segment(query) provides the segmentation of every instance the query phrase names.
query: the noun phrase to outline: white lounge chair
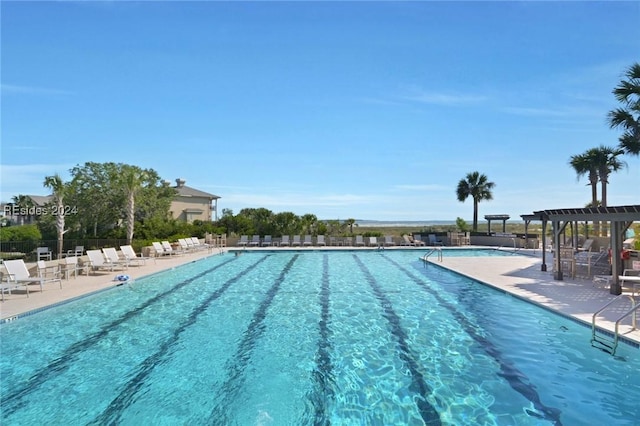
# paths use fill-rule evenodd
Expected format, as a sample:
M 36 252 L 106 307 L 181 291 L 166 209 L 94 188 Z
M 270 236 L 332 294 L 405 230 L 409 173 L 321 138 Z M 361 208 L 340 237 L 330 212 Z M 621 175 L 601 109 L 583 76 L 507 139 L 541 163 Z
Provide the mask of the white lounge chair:
M 378 246 L 377 236 L 370 236 L 369 239 L 369 246 Z
M 99 250 L 87 250 L 86 253 L 89 259 L 90 270 L 96 271 L 102 269 L 108 269 L 109 271 L 113 271 L 115 267 L 120 266 L 107 261 L 105 257 L 103 252 Z
M 312 236 L 310 235 L 305 235 L 304 240 L 302 244 L 304 246 L 312 246 Z
M 264 246 L 271 246 L 272 244 L 272 236 L 270 235 L 265 235 L 264 239 L 263 240 L 261 245 Z
M 50 251 L 48 247 L 38 247 L 36 248 L 37 260 L 52 260 L 52 252 Z
M 406 233 L 402 235 L 403 240 L 401 243 L 402 246 L 415 246 L 415 244 Z
M 180 249 L 174 249 L 170 243 L 166 240 L 162 241 L 161 240 L 162 249 L 163 247 L 164 251 L 170 255 L 180 255 L 184 254 L 184 251 Z
M 69 250 L 65 253 L 62 254 L 63 257 L 79 257 L 83 255 L 84 253 L 84 246 L 76 246 L 74 250 Z
M 191 241 L 193 245 L 196 250 L 202 250 L 209 249 L 212 247 L 211 245 L 206 243 L 202 243 L 198 238 L 198 237 L 193 236 L 195 237 L 191 237 Z M 187 239 L 188 243 L 189 239 Z
M 290 239 L 289 235 L 283 235 L 282 237 L 279 245 L 282 246 L 290 246 Z
M 43 290 L 44 278 L 31 276 L 27 267 L 22 259 L 18 259 L 16 260 L 8 260 L 3 262 L 4 265 L 7 272 L 7 284 L 15 288 L 18 285 L 39 284 L 42 292 Z
M 425 242 L 421 240 L 421 237 L 418 233 L 418 235 L 410 237 L 411 239 L 412 237 L 415 246 L 425 246 L 426 244 Z
M 137 254 L 131 245 L 125 245 L 120 247 L 122 253 L 129 262 L 136 262 L 139 264 L 141 261 L 143 265 L 146 264 L 146 260 L 153 259 L 155 264 L 155 258 L 147 257 Z
M 316 241 L 316 245 L 319 246 L 326 246 L 325 237 L 324 235 L 318 235 Z
M 127 269 L 129 265 L 129 261 L 125 257 L 121 258 L 118 254 L 116 249 L 112 247 L 108 248 L 103 248 L 102 250 L 108 263 L 115 265 L 121 266 L 125 269 Z
M 241 235 L 241 236 L 238 242 L 238 246 L 242 246 L 246 247 L 248 244 L 248 236 L 246 235 Z
M 254 235 L 253 234 L 252 239 L 249 243 L 250 246 L 258 247 L 260 244 L 260 239 L 259 235 Z
M 357 235 L 355 238 L 355 246 L 365 246 L 365 241 L 364 243 L 363 236 L 361 235 Z
M 299 235 L 294 235 L 293 238 L 293 242 L 292 240 L 291 246 L 300 246 L 301 244 L 301 236 Z
M 385 236 L 384 246 L 393 246 L 394 244 L 392 236 L 386 235 L 388 236 Z
M 152 245 L 154 249 L 155 255 L 155 257 L 158 257 L 167 255 L 171 255 L 171 253 L 170 252 L 166 252 L 161 243 L 159 242 L 152 242 Z

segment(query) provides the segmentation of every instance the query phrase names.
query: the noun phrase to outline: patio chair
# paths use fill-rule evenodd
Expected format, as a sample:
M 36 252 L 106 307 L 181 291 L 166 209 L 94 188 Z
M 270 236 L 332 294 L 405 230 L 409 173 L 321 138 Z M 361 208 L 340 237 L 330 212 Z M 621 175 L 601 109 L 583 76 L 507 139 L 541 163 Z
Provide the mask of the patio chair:
M 289 235 L 283 235 L 282 237 L 279 245 L 282 246 L 290 246 L 290 239 Z
M 241 235 L 241 236 L 237 244 L 238 246 L 242 246 L 246 247 L 247 246 L 249 242 L 248 239 L 248 235 Z
M 408 235 L 404 234 L 402 236 L 403 240 L 401 243 L 402 246 L 415 246 L 414 242 L 412 241 Z
M 69 257 L 73 256 L 78 257 L 82 256 L 84 253 L 84 246 L 76 246 L 74 250 L 67 250 L 67 252 L 62 254 L 62 257 Z
M 392 246 L 394 245 L 393 238 L 392 236 L 387 235 L 383 238 L 385 238 L 384 242 L 384 246 Z
M 299 235 L 294 235 L 293 238 L 293 242 L 292 240 L 291 246 L 300 246 L 301 244 L 301 236 Z
M 116 249 L 112 247 L 108 248 L 103 248 L 102 250 L 107 262 L 112 264 L 121 266 L 125 269 L 127 269 L 129 265 L 129 261 L 125 258 L 121 258 L 118 254 Z
M 251 246 L 258 247 L 260 244 L 260 239 L 259 235 L 253 235 L 252 238 L 251 242 L 249 242 L 250 247 Z
M 187 252 L 196 250 L 195 249 L 195 247 L 190 239 L 189 240 L 182 238 L 177 240 L 180 245 L 181 250 Z
M 425 246 L 426 244 L 425 242 L 421 240 L 421 236 L 422 235 L 418 234 L 414 236 L 409 237 L 413 240 L 415 246 Z
M 160 242 L 162 246 L 162 247 L 166 253 L 169 253 L 169 255 L 181 255 L 185 252 L 181 249 L 174 249 L 172 245 L 166 240 Z
M 155 255 L 155 257 L 163 256 L 167 255 L 171 255 L 172 253 L 165 251 L 164 247 L 163 246 L 160 242 L 152 242 L 152 245 L 154 249 Z
M 435 234 L 428 234 L 428 241 L 430 246 L 442 246 L 443 244 L 444 243 L 440 240 L 438 240 Z
M 205 242 L 203 244 L 198 237 L 192 236 L 190 240 L 193 244 L 193 245 L 196 250 L 202 250 L 209 249 L 213 246 Z M 187 242 L 189 242 L 189 239 L 187 239 Z
M 86 253 L 89 259 L 89 268 L 95 272 L 101 269 L 106 269 L 110 271 L 113 271 L 115 267 L 120 266 L 107 261 L 105 258 L 104 253 L 100 250 L 87 250 Z
M 60 269 L 58 264 L 54 265 L 47 265 L 45 261 L 37 261 L 37 265 L 38 275 L 42 280 L 42 284 L 57 282 L 59 282 L 60 288 L 62 288 L 62 282 Z
M 7 283 L 14 286 L 19 285 L 26 285 L 35 283 L 40 285 L 40 290 L 43 291 L 44 278 L 32 276 L 31 275 L 26 265 L 22 259 L 18 259 L 16 260 L 8 260 L 3 262 L 4 265 L 7 272 Z
M 130 262 L 142 262 L 143 265 L 146 264 L 146 260 L 153 259 L 150 257 L 146 257 L 140 254 L 140 255 L 137 254 L 131 245 L 124 245 L 120 247 L 121 251 L 124 257 Z M 157 261 L 153 258 L 154 263 Z
M 49 249 L 48 247 L 38 247 L 36 248 L 37 260 L 52 260 L 52 253 Z
M 378 246 L 377 237 L 373 236 L 369 237 L 369 246 Z
M 312 246 L 312 236 L 310 235 L 305 235 L 304 241 L 303 241 L 302 245 L 305 246 Z
M 316 245 L 319 246 L 326 246 L 325 237 L 324 235 L 318 235 L 316 241 Z
M 263 240 L 261 245 L 264 246 L 271 246 L 272 244 L 272 236 L 270 235 L 265 235 L 264 239 Z
M 65 275 L 65 279 L 69 279 L 70 274 L 73 273 L 75 279 L 79 271 L 84 272 L 88 274 L 88 266 L 80 265 L 78 261 L 78 257 L 74 256 L 65 257 L 60 264 L 60 272 Z
M 365 246 L 364 240 L 362 235 L 357 235 L 355 241 L 355 246 Z

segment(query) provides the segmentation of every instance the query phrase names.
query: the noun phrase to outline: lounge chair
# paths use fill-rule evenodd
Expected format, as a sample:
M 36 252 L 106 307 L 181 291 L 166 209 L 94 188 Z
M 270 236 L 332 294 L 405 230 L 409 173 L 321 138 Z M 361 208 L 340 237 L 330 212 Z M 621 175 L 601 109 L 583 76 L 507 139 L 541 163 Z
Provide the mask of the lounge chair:
M 8 260 L 3 262 L 4 265 L 7 272 L 7 284 L 11 285 L 15 287 L 19 285 L 24 285 L 25 287 L 29 284 L 35 283 L 40 285 L 41 292 L 43 289 L 44 279 L 40 277 L 35 277 L 31 275 L 26 265 L 22 259 L 15 260 Z
M 155 255 L 155 257 L 163 256 L 167 255 L 171 255 L 172 253 L 165 251 L 162 244 L 159 242 L 152 242 L 152 245 L 154 249 Z
M 78 261 L 79 258 L 76 256 L 71 256 L 64 258 L 60 265 L 61 271 L 65 275 L 65 279 L 69 279 L 70 274 L 73 273 L 75 279 L 77 277 L 78 271 L 82 272 L 83 271 L 88 274 L 88 266 L 80 265 Z
M 299 235 L 294 235 L 293 238 L 293 242 L 292 240 L 291 246 L 300 246 L 301 244 L 301 236 Z
M 324 235 L 318 235 L 316 241 L 316 245 L 319 246 L 326 246 L 325 237 Z
M 246 247 L 247 246 L 249 242 L 248 239 L 248 235 L 241 235 L 241 236 L 237 244 L 238 246 L 242 246 Z
M 431 246 L 442 246 L 443 244 L 444 243 L 440 240 L 438 240 L 435 234 L 428 234 L 428 239 L 430 247 Z
M 183 239 L 178 239 L 178 242 L 180 245 L 181 250 L 185 252 L 194 251 L 195 249 L 193 243 L 189 238 L 188 242 L 187 239 L 181 238 Z
M 122 253 L 125 258 L 130 262 L 142 262 L 143 265 L 146 264 L 146 260 L 152 259 L 151 257 L 147 257 L 137 254 L 131 245 L 125 245 L 120 247 Z M 155 258 L 153 258 L 153 259 L 155 263 Z
M 0 292 L 2 297 L 1 300 L 4 301 L 5 299 L 5 292 L 8 292 L 11 296 L 11 291 L 15 289 L 19 289 L 23 288 L 25 291 L 28 298 L 29 296 L 29 292 L 28 285 L 30 281 L 21 281 L 15 279 L 15 274 L 11 274 L 8 272 L 7 263 L 12 262 L 22 262 L 24 265 L 24 261 L 20 259 L 21 260 L 8 261 L 4 261 L 4 266 L 7 271 L 6 275 L 5 280 L 0 283 Z M 18 267 L 12 266 L 14 273 Z M 26 264 L 25 267 L 26 270 Z M 28 275 L 28 269 L 27 272 Z
M 393 237 L 388 235 L 383 238 L 385 238 L 384 242 L 384 246 L 394 246 Z
M 378 243 L 377 238 L 378 237 L 372 236 L 370 237 L 369 238 L 369 246 L 378 246 Z
M 355 241 L 355 246 L 365 246 L 364 240 L 362 235 L 357 235 Z
M 264 246 L 271 246 L 272 244 L 272 236 L 270 235 L 265 235 L 264 239 L 263 240 L 261 245 Z
M 410 237 L 413 241 L 415 246 L 425 246 L 426 244 L 425 242 L 421 240 L 421 236 L 419 234 L 411 237 Z
M 112 272 L 116 267 L 121 267 L 124 269 L 121 265 L 112 263 L 107 261 L 103 252 L 99 250 L 87 250 L 86 254 L 88 255 L 89 261 L 90 270 L 97 271 L 101 269 L 107 269 Z
M 282 237 L 279 245 L 282 246 L 290 246 L 290 239 L 289 235 L 283 235 Z
M 402 246 L 415 246 L 415 244 L 412 240 L 408 235 L 404 234 L 405 235 L 402 235 L 403 240 L 401 243 Z
M 253 234 L 252 239 L 249 243 L 250 246 L 258 247 L 260 244 L 260 239 L 259 235 L 254 235 Z
M 54 265 L 47 265 L 45 261 L 37 261 L 38 276 L 43 280 L 42 284 L 58 282 L 62 289 L 62 282 L 60 268 L 58 264 Z
M 312 236 L 310 235 L 305 235 L 304 241 L 303 241 L 302 245 L 305 246 L 312 246 Z
M 194 236 L 190 238 L 192 242 L 194 247 L 198 250 L 207 250 L 209 249 L 213 246 L 205 242 L 201 242 L 199 238 Z M 186 240 L 189 241 L 189 239 Z
M 161 242 L 162 248 L 163 248 L 165 252 L 169 253 L 169 255 L 180 255 L 185 253 L 182 249 L 174 249 L 170 243 L 166 240 L 162 241 Z
M 125 257 L 121 258 L 118 254 L 116 248 L 110 247 L 112 248 L 103 248 L 102 250 L 108 263 L 121 266 L 125 269 L 127 269 L 129 265 L 129 260 Z

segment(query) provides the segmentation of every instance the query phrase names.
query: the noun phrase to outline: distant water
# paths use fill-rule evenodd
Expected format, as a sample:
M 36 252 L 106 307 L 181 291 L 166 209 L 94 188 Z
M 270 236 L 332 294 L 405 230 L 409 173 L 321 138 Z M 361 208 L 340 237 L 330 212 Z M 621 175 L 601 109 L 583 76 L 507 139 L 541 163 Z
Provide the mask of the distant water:
M 373 227 L 422 227 L 440 225 L 455 225 L 455 221 L 441 221 L 437 220 L 431 221 L 389 221 L 367 220 L 356 220 L 356 224 L 360 226 Z

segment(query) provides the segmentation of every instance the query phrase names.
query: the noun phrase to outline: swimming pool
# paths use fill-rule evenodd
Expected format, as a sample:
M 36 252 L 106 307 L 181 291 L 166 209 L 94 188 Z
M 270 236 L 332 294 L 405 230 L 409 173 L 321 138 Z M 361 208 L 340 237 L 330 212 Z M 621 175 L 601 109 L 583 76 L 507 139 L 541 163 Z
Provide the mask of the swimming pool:
M 590 347 L 588 328 L 440 268 L 423 268 L 414 251 L 381 250 L 366 252 L 259 252 L 211 257 L 0 326 L 2 342 L 0 419 L 3 425 L 34 424 L 212 424 L 267 425 L 338 424 L 343 425 L 436 424 L 531 425 L 560 424 L 634 424 L 640 415 L 639 349 L 622 346 L 617 359 Z

